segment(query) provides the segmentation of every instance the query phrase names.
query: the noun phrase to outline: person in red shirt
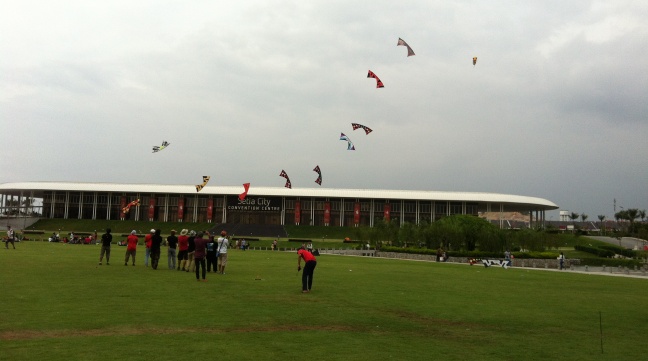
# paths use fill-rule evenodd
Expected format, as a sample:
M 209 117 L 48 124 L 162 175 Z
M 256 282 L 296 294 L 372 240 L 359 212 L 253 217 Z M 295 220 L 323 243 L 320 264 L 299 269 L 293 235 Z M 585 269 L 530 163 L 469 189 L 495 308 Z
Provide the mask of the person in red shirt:
M 315 256 L 310 252 L 303 247 L 298 250 L 298 272 L 302 269 L 301 264 L 302 258 L 305 263 L 303 272 L 302 277 L 302 292 L 307 293 L 311 291 L 312 285 L 313 280 L 314 270 L 317 264 Z
M 177 270 L 186 271 L 185 267 L 188 257 L 188 229 L 182 229 L 178 238 L 178 266 Z
M 149 235 L 148 233 L 145 237 L 145 247 L 146 245 L 145 254 L 145 266 L 148 267 L 149 263 L 149 259 L 151 255 L 152 238 L 155 232 L 155 229 L 151 229 Z
M 138 242 L 138 238 L 134 229 L 129 236 L 127 238 L 127 243 L 128 243 L 126 252 L 125 261 L 125 266 L 127 266 L 129 259 L 130 256 L 132 256 L 132 265 L 135 266 L 135 262 L 136 250 Z

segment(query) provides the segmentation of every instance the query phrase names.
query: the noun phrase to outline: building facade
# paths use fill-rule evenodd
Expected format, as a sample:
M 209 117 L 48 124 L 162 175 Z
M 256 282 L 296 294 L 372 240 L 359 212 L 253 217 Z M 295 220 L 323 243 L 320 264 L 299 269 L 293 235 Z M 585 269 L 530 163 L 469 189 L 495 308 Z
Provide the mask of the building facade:
M 245 199 L 239 200 L 242 187 L 208 186 L 197 192 L 194 185 L 181 185 L 52 182 L 0 183 L 0 213 L 7 215 L 15 214 L 36 215 L 47 218 L 124 220 L 172 222 L 203 222 L 216 223 L 339 226 L 371 226 L 384 219 L 404 223 L 432 222 L 446 216 L 459 214 L 474 215 L 485 212 L 521 212 L 530 215 L 530 221 L 544 222 L 546 211 L 559 208 L 552 202 L 542 198 L 491 193 L 348 189 L 318 188 L 293 189 L 273 187 L 251 187 Z M 125 210 L 132 201 L 137 203 Z

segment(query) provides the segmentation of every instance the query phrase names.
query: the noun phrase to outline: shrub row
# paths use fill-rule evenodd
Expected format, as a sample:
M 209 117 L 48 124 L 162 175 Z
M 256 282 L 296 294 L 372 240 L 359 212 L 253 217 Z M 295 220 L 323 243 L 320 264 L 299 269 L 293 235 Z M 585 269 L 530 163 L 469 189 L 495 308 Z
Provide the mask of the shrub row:
M 629 258 L 633 258 L 637 256 L 636 252 L 630 249 L 628 249 L 621 247 L 613 245 L 600 245 L 599 248 L 611 251 L 617 254 L 619 254 Z
M 451 251 L 446 252 L 448 256 L 453 257 L 482 258 L 504 258 L 504 254 L 500 252 L 464 251 Z M 404 248 L 388 246 L 382 246 L 381 251 L 387 252 L 406 253 L 432 255 L 436 255 L 436 250 L 424 248 Z M 514 252 L 512 254 L 514 258 L 527 259 L 555 259 L 558 257 L 558 253 L 552 252 Z
M 594 247 L 577 245 L 573 247 L 575 250 L 584 252 L 592 254 L 598 256 L 598 257 L 609 258 L 613 257 L 615 254 L 615 252 L 610 250 Z
M 581 266 L 599 266 L 616 267 L 620 266 L 623 267 L 627 267 L 630 269 L 634 268 L 635 266 L 639 267 L 643 266 L 640 260 L 634 259 L 607 258 L 583 258 L 579 261 Z

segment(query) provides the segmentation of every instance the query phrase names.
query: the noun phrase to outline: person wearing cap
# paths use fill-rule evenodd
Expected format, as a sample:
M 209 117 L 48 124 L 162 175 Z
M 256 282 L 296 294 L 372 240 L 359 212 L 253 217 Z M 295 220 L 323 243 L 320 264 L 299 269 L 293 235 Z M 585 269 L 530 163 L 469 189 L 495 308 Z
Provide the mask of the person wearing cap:
M 224 229 L 221 233 L 221 237 L 218 238 L 217 242 L 217 265 L 218 273 L 224 275 L 225 273 L 224 271 L 227 264 L 227 253 L 229 242 L 227 238 L 227 233 Z
M 138 238 L 136 234 L 137 232 L 133 229 L 130 234 L 127 238 L 127 244 L 128 242 L 125 258 L 125 264 L 123 265 L 127 266 L 129 259 L 130 256 L 132 256 L 132 265 L 135 266 L 135 262 L 136 250 L 138 242 Z
M 202 281 L 206 281 L 206 263 L 205 259 L 206 255 L 206 246 L 209 240 L 203 238 L 204 232 L 198 232 L 194 238 L 194 247 L 195 245 L 194 253 L 195 273 L 197 281 L 200 281 L 200 274 L 202 274 Z M 207 232 L 207 236 L 209 236 L 209 232 Z M 200 272 L 202 267 L 202 273 Z
M 303 247 L 298 250 L 298 272 L 302 269 L 301 264 L 302 258 L 305 263 L 303 272 L 302 277 L 302 292 L 307 293 L 311 291 L 312 286 L 314 270 L 317 264 L 315 256 L 310 252 Z
M 146 245 L 145 254 L 145 266 L 148 267 L 149 263 L 149 259 L 151 254 L 152 238 L 155 232 L 155 229 L 151 229 L 149 233 L 145 237 L 145 247 Z
M 176 251 L 177 249 L 178 239 L 175 235 L 176 231 L 175 230 L 171 230 L 171 234 L 167 237 L 168 251 L 167 253 L 168 257 L 168 268 L 171 270 L 175 269 L 176 265 Z
M 150 250 L 151 258 L 151 264 L 152 268 L 156 270 L 158 266 L 159 261 L 161 252 L 161 245 L 163 241 L 161 234 L 161 229 L 156 229 L 153 236 L 151 237 L 152 241 Z
M 104 257 L 105 254 L 106 258 L 106 264 L 109 265 L 110 253 L 110 248 L 112 240 L 111 228 L 107 228 L 106 233 L 102 235 L 102 239 L 101 242 L 102 242 L 100 254 L 99 265 L 102 265 L 102 261 Z
M 178 238 L 178 266 L 177 271 L 183 270 L 181 271 L 186 271 L 186 268 L 185 268 L 188 257 L 188 229 L 182 229 Z
M 195 246 L 195 240 L 196 232 L 192 230 L 190 232 L 189 230 L 188 245 L 188 257 L 187 261 L 186 272 L 194 272 L 195 268 L 194 260 Z

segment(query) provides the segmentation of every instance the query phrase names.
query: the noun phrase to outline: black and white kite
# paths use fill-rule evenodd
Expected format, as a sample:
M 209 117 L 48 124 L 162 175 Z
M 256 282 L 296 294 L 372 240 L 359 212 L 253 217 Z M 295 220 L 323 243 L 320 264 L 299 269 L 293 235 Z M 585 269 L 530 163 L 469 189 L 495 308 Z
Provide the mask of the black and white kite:
M 286 180 L 285 187 L 291 189 L 292 187 L 291 182 L 287 174 L 283 169 L 280 174 L 280 176 L 285 178 Z

